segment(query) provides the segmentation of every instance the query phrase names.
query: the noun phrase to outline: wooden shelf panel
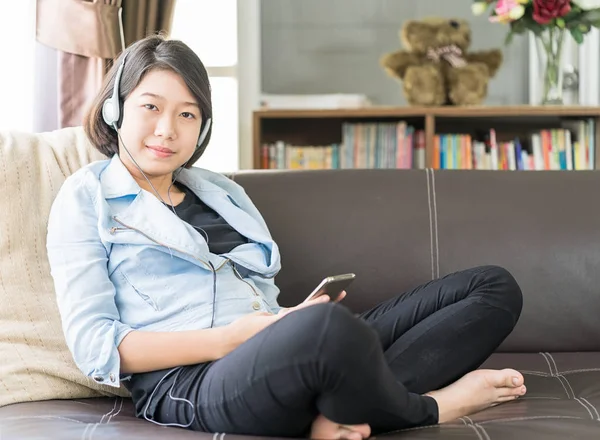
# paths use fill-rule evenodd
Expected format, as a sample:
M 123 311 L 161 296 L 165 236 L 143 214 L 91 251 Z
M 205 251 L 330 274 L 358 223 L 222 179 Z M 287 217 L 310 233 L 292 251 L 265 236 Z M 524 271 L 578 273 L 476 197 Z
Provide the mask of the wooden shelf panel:
M 343 119 L 366 118 L 405 117 L 424 117 L 426 113 L 423 108 L 413 107 L 381 107 L 369 107 L 354 109 L 308 110 L 260 110 L 255 112 L 256 116 L 262 119 L 280 119 L 303 118 L 339 118 Z
M 496 107 L 480 106 L 472 107 L 438 107 L 432 110 L 432 114 L 437 117 L 468 117 L 472 118 L 505 117 L 580 117 L 596 117 L 600 116 L 600 107 L 576 106 L 500 106 Z
M 451 106 L 441 107 L 393 107 L 376 106 L 354 109 L 308 110 L 259 110 L 254 113 L 260 119 L 317 118 L 373 118 L 396 117 L 424 117 L 428 115 L 436 117 L 511 117 L 533 116 L 548 117 L 600 117 L 600 107 L 580 106 L 478 106 L 456 107 Z

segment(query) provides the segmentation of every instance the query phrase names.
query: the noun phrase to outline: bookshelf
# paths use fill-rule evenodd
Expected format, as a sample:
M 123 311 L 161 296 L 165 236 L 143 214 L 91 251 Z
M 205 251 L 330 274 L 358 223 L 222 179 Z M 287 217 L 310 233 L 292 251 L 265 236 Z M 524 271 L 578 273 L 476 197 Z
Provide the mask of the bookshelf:
M 595 154 L 600 143 L 600 107 L 570 106 L 526 106 L 414 107 L 369 107 L 357 109 L 307 110 L 258 110 L 254 112 L 253 129 L 253 165 L 255 169 L 268 168 L 260 158 L 265 152 L 264 146 L 279 142 L 299 146 L 320 146 L 332 144 L 342 145 L 343 139 L 343 128 L 345 124 L 375 123 L 380 124 L 404 122 L 420 134 L 424 155 L 420 165 L 440 169 L 439 159 L 440 137 L 459 133 L 475 140 L 482 133 L 489 133 L 491 129 L 498 143 L 507 143 L 519 139 L 524 141 L 523 150 L 530 149 L 531 135 L 544 131 L 557 130 L 569 131 L 569 140 L 578 143 L 578 135 L 584 135 L 576 126 L 583 120 L 588 125 L 586 139 L 590 139 L 588 157 L 591 162 L 585 165 L 585 169 L 600 169 L 600 154 Z

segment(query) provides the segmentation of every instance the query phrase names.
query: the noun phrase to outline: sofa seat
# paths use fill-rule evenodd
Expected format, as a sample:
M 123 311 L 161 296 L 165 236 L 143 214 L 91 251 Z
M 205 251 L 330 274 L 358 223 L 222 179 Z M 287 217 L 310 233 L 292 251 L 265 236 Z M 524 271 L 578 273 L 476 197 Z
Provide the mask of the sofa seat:
M 405 439 L 469 439 L 484 440 L 527 439 L 563 440 L 576 434 L 577 439 L 600 439 L 600 352 L 579 353 L 496 353 L 481 368 L 498 368 L 513 367 L 524 373 L 528 390 L 527 395 L 517 401 L 504 404 L 441 426 L 422 427 L 389 433 L 378 437 Z M 43 438 L 99 440 L 120 438 L 135 439 L 217 439 L 214 434 L 197 433 L 178 428 L 158 428 L 151 423 L 135 417 L 132 403 L 129 399 L 118 397 L 75 400 L 36 402 L 11 405 L 0 409 L 0 431 L 2 439 L 24 439 Z

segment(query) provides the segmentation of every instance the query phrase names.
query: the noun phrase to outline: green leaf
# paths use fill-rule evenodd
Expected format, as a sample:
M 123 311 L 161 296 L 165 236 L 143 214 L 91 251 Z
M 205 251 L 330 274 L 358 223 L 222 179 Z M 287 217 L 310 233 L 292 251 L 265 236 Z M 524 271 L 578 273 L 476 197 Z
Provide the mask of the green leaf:
M 581 14 L 581 10 L 575 9 L 577 8 L 572 8 L 566 15 L 562 17 L 565 21 L 566 22 L 568 22 L 576 18 Z
M 566 25 L 565 20 L 563 18 L 559 17 L 556 19 L 556 23 L 559 28 L 564 29 Z
M 586 24 L 580 24 L 578 27 L 579 30 L 584 34 L 589 32 L 591 27 L 590 25 Z
M 581 21 L 588 23 L 596 22 L 596 21 L 600 20 L 600 9 L 592 9 L 594 10 L 585 11 L 585 12 L 581 14 Z
M 511 28 L 511 32 L 515 33 L 520 34 L 524 33 L 527 29 L 526 21 L 522 20 L 516 20 L 518 21 L 511 22 L 510 26 Z
M 531 16 L 526 15 L 514 23 L 519 23 L 519 25 L 523 27 L 524 30 L 528 30 L 532 31 L 535 35 L 539 35 L 545 30 L 547 26 L 542 25 L 536 22 Z
M 570 28 L 570 32 L 575 41 L 579 44 L 581 44 L 583 41 L 583 34 L 580 29 L 576 28 L 572 28 L 571 30 Z

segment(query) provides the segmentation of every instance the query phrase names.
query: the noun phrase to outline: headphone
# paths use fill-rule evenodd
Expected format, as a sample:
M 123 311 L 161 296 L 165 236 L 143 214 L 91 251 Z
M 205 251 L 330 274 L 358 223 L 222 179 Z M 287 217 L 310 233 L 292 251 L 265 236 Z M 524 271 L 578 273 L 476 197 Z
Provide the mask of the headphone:
M 102 107 L 102 115 L 104 122 L 116 131 L 120 128 L 122 122 L 123 112 L 123 107 L 119 97 L 119 87 L 121 78 L 123 73 L 124 65 L 127 54 L 125 54 L 115 76 L 113 91 L 111 97 L 105 100 Z M 206 137 L 211 126 L 212 118 L 207 118 L 197 142 L 196 151 L 200 149 Z M 201 151 L 201 155 L 206 148 L 206 145 Z

